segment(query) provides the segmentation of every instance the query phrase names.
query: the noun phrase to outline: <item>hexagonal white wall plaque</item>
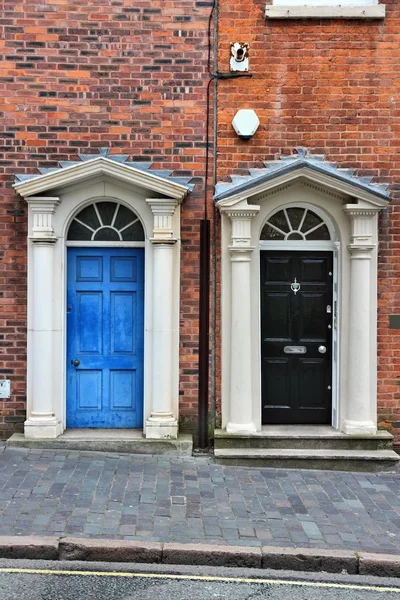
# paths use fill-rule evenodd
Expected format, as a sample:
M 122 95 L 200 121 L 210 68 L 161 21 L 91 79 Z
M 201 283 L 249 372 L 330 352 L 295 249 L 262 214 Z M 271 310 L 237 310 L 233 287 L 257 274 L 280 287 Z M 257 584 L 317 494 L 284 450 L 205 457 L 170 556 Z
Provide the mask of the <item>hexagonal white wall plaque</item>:
M 245 140 L 249 140 L 256 132 L 260 124 L 259 118 L 254 110 L 250 109 L 240 109 L 235 115 L 232 121 L 232 125 L 234 129 L 238 136 Z

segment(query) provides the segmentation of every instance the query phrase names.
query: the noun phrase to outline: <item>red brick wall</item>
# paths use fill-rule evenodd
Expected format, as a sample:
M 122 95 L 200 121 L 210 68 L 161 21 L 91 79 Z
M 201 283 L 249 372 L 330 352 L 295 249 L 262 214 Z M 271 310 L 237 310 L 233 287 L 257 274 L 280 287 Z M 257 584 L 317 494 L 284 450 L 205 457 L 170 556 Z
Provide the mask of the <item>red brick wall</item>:
M 229 71 L 229 43 L 235 41 L 250 42 L 250 67 L 253 74 L 252 79 L 220 81 L 218 97 L 218 180 L 231 173 L 250 167 L 263 166 L 261 161 L 275 158 L 279 153 L 292 153 L 294 146 L 305 146 L 313 152 L 326 154 L 327 159 L 338 162 L 340 166 L 357 168 L 357 175 L 373 175 L 376 181 L 390 184 L 393 199 L 390 210 L 382 217 L 380 225 L 379 278 L 379 387 L 378 391 L 379 421 L 395 432 L 400 439 L 400 331 L 388 330 L 389 314 L 400 314 L 400 247 L 396 242 L 400 233 L 400 188 L 397 182 L 400 174 L 399 142 L 400 120 L 399 87 L 400 59 L 400 8 L 393 2 L 387 3 L 387 18 L 382 21 L 316 20 L 263 22 L 264 0 L 249 0 L 233 3 L 229 0 L 220 0 L 219 39 L 219 70 Z M 260 129 L 250 141 L 244 143 L 235 135 L 230 122 L 239 108 L 254 108 L 261 121 Z
M 1 4 L 0 23 L 0 176 L 2 191 L 0 199 L 0 283 L 0 376 L 11 378 L 12 396 L 10 400 L 0 401 L 0 435 L 8 436 L 15 430 L 21 430 L 25 416 L 26 324 L 26 204 L 13 192 L 11 185 L 16 172 L 35 173 L 38 166 L 55 167 L 58 161 L 76 159 L 76 152 L 95 152 L 98 147 L 109 146 L 114 152 L 130 154 L 133 160 L 154 161 L 155 166 L 174 170 L 178 174 L 194 176 L 197 180 L 195 191 L 184 203 L 182 219 L 181 354 L 181 415 L 184 427 L 194 427 L 197 413 L 198 316 L 197 312 L 199 219 L 202 215 L 202 179 L 204 172 L 206 58 L 206 31 L 212 1 L 171 0 L 25 0 L 17 2 L 6 0 Z

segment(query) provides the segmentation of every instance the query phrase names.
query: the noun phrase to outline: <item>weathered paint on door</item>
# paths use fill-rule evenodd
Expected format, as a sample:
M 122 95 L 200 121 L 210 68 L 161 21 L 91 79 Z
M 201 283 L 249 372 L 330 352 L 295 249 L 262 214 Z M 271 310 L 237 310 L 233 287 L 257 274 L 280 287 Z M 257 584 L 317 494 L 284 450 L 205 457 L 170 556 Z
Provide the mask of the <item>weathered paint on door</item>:
M 261 256 L 261 320 L 262 324 L 261 339 L 262 361 L 262 406 L 263 424 L 327 424 L 331 422 L 332 393 L 332 332 L 334 308 L 332 302 L 333 260 L 332 252 L 316 252 L 262 251 Z
M 144 249 L 121 248 L 68 248 L 67 334 L 67 428 L 140 428 L 143 423 L 143 353 L 144 331 Z

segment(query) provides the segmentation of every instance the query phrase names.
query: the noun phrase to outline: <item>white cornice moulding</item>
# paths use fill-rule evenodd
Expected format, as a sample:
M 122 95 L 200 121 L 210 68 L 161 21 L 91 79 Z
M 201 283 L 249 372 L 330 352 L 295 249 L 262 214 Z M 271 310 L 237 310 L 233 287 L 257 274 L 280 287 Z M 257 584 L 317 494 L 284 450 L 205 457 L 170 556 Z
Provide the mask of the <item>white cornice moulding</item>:
M 175 182 L 169 181 L 151 173 L 150 171 L 143 171 L 127 165 L 113 161 L 104 157 L 99 157 L 61 169 L 54 172 L 41 175 L 30 180 L 16 183 L 13 187 L 23 197 L 31 196 L 39 193 L 72 185 L 98 175 L 108 176 L 135 186 L 150 190 L 181 201 L 185 198 L 188 192 L 188 188 Z
M 345 5 L 337 6 L 309 5 L 296 6 L 290 5 L 278 5 L 268 4 L 265 8 L 264 19 L 359 19 L 384 19 L 385 15 L 385 4 Z
M 48 206 L 49 207 L 53 206 L 56 207 L 61 201 L 62 200 L 58 197 L 54 196 L 29 196 L 24 198 L 26 199 L 26 200 L 33 208 L 34 209 L 36 205 Z

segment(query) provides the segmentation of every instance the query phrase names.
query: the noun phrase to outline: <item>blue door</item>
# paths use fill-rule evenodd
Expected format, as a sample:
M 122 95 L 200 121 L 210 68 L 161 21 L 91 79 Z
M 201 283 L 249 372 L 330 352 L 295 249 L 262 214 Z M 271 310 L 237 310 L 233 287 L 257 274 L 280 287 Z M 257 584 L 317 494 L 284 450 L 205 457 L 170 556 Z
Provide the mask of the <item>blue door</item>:
M 67 427 L 110 428 L 140 428 L 143 423 L 143 351 L 144 329 L 144 250 L 135 248 L 68 248 L 67 338 Z

